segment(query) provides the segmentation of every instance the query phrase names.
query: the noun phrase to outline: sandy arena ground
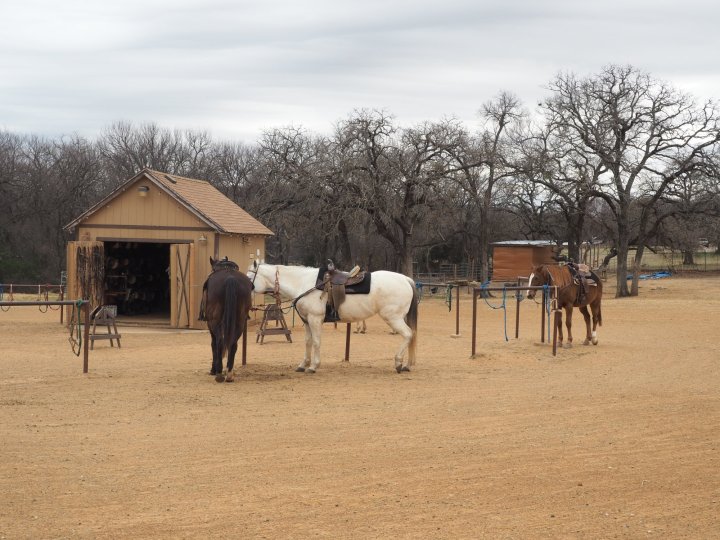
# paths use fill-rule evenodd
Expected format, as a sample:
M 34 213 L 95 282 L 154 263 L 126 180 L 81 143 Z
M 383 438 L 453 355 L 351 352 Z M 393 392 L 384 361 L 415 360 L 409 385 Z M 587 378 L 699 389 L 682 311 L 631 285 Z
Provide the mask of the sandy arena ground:
M 523 301 L 520 340 L 504 341 L 502 313 L 479 304 L 478 357 L 470 360 L 470 299 L 462 297 L 461 337 L 454 339 L 455 317 L 439 298 L 426 298 L 420 305 L 419 361 L 412 373 L 395 374 L 392 357 L 399 341 L 378 318 L 370 319 L 368 335 L 352 335 L 351 363 L 343 363 L 345 327 L 325 326 L 322 365 L 315 376 L 293 372 L 303 350 L 302 328 L 295 328 L 293 345 L 274 335 L 261 346 L 249 340 L 249 362 L 234 384 L 217 384 L 207 374 L 210 350 L 208 333 L 124 327 L 121 350 L 98 341 L 90 356 L 90 374 L 82 375 L 82 360 L 73 355 L 56 311 L 42 314 L 35 308 L 14 308 L 0 317 L 0 538 L 608 538 L 717 538 L 720 533 L 720 277 L 700 279 L 674 278 L 642 283 L 640 298 L 616 300 L 610 281 L 605 294 L 599 346 L 583 347 L 580 313 L 575 312 L 576 346 L 552 356 L 550 346 L 539 341 L 540 307 Z M 508 311 L 509 327 L 514 319 L 514 307 Z

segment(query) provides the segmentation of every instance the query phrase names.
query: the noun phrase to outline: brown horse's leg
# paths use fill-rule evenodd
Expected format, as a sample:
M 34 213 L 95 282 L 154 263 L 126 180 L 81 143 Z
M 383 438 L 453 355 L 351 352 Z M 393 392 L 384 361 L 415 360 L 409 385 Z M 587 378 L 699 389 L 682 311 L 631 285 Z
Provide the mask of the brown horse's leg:
M 591 304 L 593 324 L 592 329 L 591 341 L 593 345 L 598 345 L 597 327 L 602 324 L 601 313 L 601 297 L 599 294 L 598 296 Z
M 584 305 L 579 308 L 584 318 L 586 326 L 586 338 L 583 343 L 583 345 L 589 345 L 591 338 L 591 333 L 590 314 L 587 305 Z
M 573 306 L 568 304 L 565 308 L 566 316 L 566 321 L 565 321 L 567 329 L 568 337 L 567 342 L 565 346 L 567 348 L 571 348 L 573 339 L 571 330 L 572 324 L 572 320 Z
M 228 349 L 227 372 L 225 382 L 234 382 L 234 361 L 238 346 L 237 341 Z
M 562 348 L 563 344 L 563 338 L 562 321 L 561 319 L 559 323 L 557 326 L 558 342 L 557 343 L 560 348 Z M 552 324 L 554 324 L 555 318 L 553 315 L 548 322 L 548 326 L 551 322 L 552 319 Z M 563 309 L 559 307 L 558 310 L 560 311 Z
M 220 332 L 213 332 L 211 327 L 213 362 L 210 374 L 215 376 L 215 382 L 223 382 L 225 378 L 222 367 L 222 359 L 223 355 L 222 346 L 222 340 L 220 336 Z

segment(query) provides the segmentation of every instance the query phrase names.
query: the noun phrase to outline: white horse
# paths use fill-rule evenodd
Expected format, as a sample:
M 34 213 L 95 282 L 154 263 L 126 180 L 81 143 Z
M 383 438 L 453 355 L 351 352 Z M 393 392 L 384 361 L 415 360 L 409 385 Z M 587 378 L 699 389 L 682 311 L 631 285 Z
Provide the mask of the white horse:
M 382 270 L 372 272 L 369 294 L 348 294 L 338 310 L 341 321 L 349 323 L 363 320 L 378 313 L 392 329 L 403 337 L 403 341 L 395 356 L 395 368 L 398 373 L 410 370 L 409 366 L 415 363 L 418 300 L 415 285 L 412 279 L 402 274 Z M 305 324 L 305 357 L 295 370 L 300 372 L 315 373 L 320 364 L 321 331 L 326 312 L 327 294 L 315 288 L 320 268 L 277 265 L 253 262 L 248 272 L 256 293 L 272 292 L 275 288 L 276 279 L 281 296 L 293 299 L 294 306 Z M 404 364 L 403 357 L 408 350 L 408 359 Z

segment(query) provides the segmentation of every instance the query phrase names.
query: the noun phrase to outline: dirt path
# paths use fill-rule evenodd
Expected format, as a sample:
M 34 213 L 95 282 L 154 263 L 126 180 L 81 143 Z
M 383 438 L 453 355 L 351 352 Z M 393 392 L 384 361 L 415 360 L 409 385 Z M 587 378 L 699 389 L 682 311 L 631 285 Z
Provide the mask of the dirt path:
M 461 337 L 454 340 L 455 318 L 440 298 L 423 300 L 420 310 L 419 362 L 412 373 L 396 375 L 391 357 L 399 342 L 378 319 L 370 319 L 368 335 L 353 335 L 351 364 L 342 363 L 345 330 L 325 326 L 322 364 L 316 376 L 294 373 L 304 346 L 299 326 L 290 345 L 281 336 L 269 337 L 262 347 L 250 339 L 248 364 L 234 384 L 217 384 L 205 373 L 210 365 L 208 333 L 123 329 L 122 350 L 99 341 L 90 357 L 90 374 L 84 375 L 55 313 L 41 314 L 34 308 L 16 308 L 0 316 L 0 538 L 655 538 L 711 538 L 720 532 L 720 378 L 718 346 L 720 335 L 720 279 L 670 279 L 642 283 L 641 298 L 615 300 L 607 289 L 599 345 L 563 350 L 553 359 L 548 345 L 539 344 L 539 307 L 523 302 L 521 339 L 504 342 L 502 313 L 479 305 L 478 358 L 469 360 L 471 302 L 462 298 Z M 576 311 L 576 343 L 581 319 Z

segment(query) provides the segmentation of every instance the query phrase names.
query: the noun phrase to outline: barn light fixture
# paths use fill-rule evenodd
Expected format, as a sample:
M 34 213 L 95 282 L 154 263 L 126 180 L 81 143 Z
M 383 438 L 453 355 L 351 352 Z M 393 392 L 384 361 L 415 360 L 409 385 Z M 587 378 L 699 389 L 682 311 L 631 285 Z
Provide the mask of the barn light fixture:
M 203 243 L 207 242 L 207 238 L 204 233 L 202 233 L 198 240 L 199 242 Z
M 146 196 L 150 189 L 148 186 L 140 186 L 137 188 L 138 194 L 139 196 L 144 197 Z

